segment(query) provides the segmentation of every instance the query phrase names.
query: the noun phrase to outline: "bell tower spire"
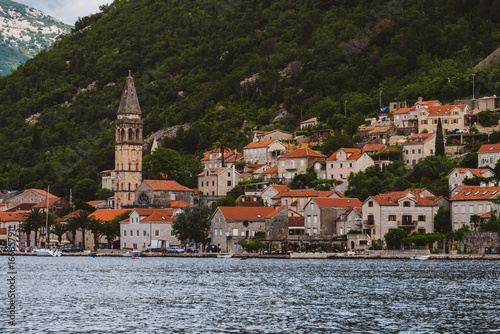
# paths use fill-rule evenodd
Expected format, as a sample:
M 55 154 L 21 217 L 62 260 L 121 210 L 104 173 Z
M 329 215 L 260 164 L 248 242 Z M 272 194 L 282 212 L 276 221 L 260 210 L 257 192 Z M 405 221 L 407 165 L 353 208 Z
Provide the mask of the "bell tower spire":
M 117 114 L 116 128 L 115 161 L 116 178 L 115 179 L 115 209 L 120 209 L 124 207 L 133 205 L 135 201 L 135 191 L 142 181 L 142 165 L 143 125 L 141 117 L 141 111 L 130 69 L 127 77 Z

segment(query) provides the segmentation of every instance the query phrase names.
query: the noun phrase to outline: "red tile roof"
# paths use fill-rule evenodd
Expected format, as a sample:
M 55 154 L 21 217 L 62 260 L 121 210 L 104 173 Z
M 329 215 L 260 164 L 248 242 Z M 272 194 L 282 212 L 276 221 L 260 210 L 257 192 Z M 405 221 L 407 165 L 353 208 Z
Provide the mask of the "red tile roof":
M 480 177 L 482 177 L 482 173 L 483 174 L 488 171 L 492 171 L 488 168 L 456 168 L 456 171 L 459 173 L 465 173 L 469 170 L 471 171 L 473 175 Z
M 396 206 L 399 205 L 399 201 L 405 197 L 413 200 L 417 206 L 432 206 L 436 204 L 434 203 L 442 197 L 440 196 L 435 196 L 421 197 L 420 193 L 427 189 L 424 188 L 417 189 L 407 189 L 403 191 L 386 193 L 373 196 L 370 196 L 365 202 L 372 199 L 381 205 L 392 205 Z
M 171 216 L 173 215 L 174 209 L 170 208 L 166 209 L 140 209 L 138 208 L 134 210 L 141 216 L 147 216 L 153 213 L 154 212 L 158 212 L 164 215 Z
M 440 101 L 438 100 L 432 100 L 428 101 L 417 101 L 416 104 L 425 105 L 431 106 L 435 103 Z
M 182 201 L 172 201 L 170 204 L 171 207 L 174 208 L 195 207 L 193 206 L 195 205 Z
M 402 144 L 402 145 L 406 145 L 419 144 L 426 142 L 429 139 L 435 135 L 435 133 L 422 133 L 418 134 L 414 134 L 408 137 L 412 138 L 411 139 L 409 143 L 408 140 L 405 140 Z M 419 136 L 423 138 L 422 139 L 419 143 L 418 138 Z
M 278 172 L 278 167 L 272 167 L 263 172 L 263 174 L 277 174 Z
M 263 220 L 270 214 L 276 210 L 272 207 L 220 207 L 218 208 L 223 215 L 225 219 L 230 220 Z
M 283 210 L 287 208 L 287 206 L 285 205 L 281 205 L 281 206 L 275 209 L 274 210 L 274 211 L 270 213 L 264 218 L 269 219 L 270 219 L 276 215 L 278 213 Z
M 324 198 L 318 197 L 318 198 L 311 199 L 316 202 L 319 207 L 361 207 L 362 203 L 359 199 L 355 198 Z
M 356 160 L 360 158 L 363 153 L 362 151 L 361 153 L 361 149 L 351 148 L 340 148 L 337 152 L 333 153 L 327 160 L 328 161 L 337 161 L 352 160 Z M 337 155 L 340 150 L 344 151 L 347 157 L 347 158 L 342 157 L 342 158 L 337 159 Z
M 500 144 L 487 144 L 483 145 L 479 148 L 478 153 L 496 152 L 499 152 L 500 150 Z
M 237 154 L 231 157 L 226 160 L 227 163 L 236 162 L 243 159 L 243 154 L 239 153 L 237 153 Z
M 469 186 L 460 186 L 460 191 L 454 196 L 449 201 L 459 201 L 480 200 L 489 200 L 496 197 L 500 194 L 500 187 L 491 187 Z
M 109 221 L 111 220 L 120 214 L 127 211 L 132 211 L 129 209 L 122 209 L 116 210 L 108 209 L 105 209 L 101 210 L 97 210 L 89 216 L 92 218 L 100 219 L 103 221 Z
M 293 190 L 283 191 L 279 193 L 271 199 L 279 199 L 283 197 L 327 197 L 333 194 L 335 192 L 331 191 L 323 191 L 311 190 L 305 189 L 307 190 L 303 190 L 299 189 L 301 190 Z
M 451 110 L 455 108 L 457 108 L 463 110 L 468 105 L 442 105 L 440 106 L 429 106 L 425 109 L 429 110 L 428 115 L 429 116 L 436 116 L 451 115 Z
M 381 150 L 386 148 L 386 145 L 384 144 L 365 144 L 362 150 L 363 154 L 365 152 L 377 152 Z
M 483 219 L 490 219 L 491 217 L 491 211 L 484 213 L 480 215 L 480 218 Z
M 160 191 L 184 191 L 193 192 L 193 190 L 181 185 L 178 182 L 170 180 L 144 180 L 144 182 L 150 186 L 153 190 Z
M 279 192 L 289 191 L 291 189 L 288 186 L 284 185 L 278 185 L 277 184 L 269 186 L 271 187 L 278 191 Z
M 89 201 L 86 203 L 92 206 L 94 206 L 103 202 L 106 202 L 106 200 L 92 200 L 94 201 Z
M 278 157 L 278 159 L 287 158 L 310 157 L 325 158 L 326 158 L 326 156 L 310 149 L 308 148 L 301 148 L 291 152 Z
M 56 197 L 49 197 L 48 203 L 49 207 L 54 205 L 62 198 Z M 33 206 L 33 208 L 46 208 L 47 206 L 47 200 L 45 199 Z
M 25 217 L 28 212 L 29 211 L 22 211 L 10 212 L 0 211 L 0 221 L 5 222 L 9 222 L 24 221 L 26 217 Z
M 305 220 L 303 216 L 298 216 L 296 217 L 288 217 L 288 227 L 304 227 L 305 225 Z
M 317 122 L 318 120 L 318 119 L 316 116 L 315 118 L 311 118 L 300 123 L 303 124 Z
M 156 211 L 155 211 L 140 221 L 141 223 L 144 222 L 172 222 L 173 220 L 174 219 L 170 216 L 165 215 L 160 212 Z
M 49 193 L 49 194 L 46 191 L 38 189 L 31 188 L 33 189 L 29 189 L 25 190 L 25 192 L 31 190 L 32 190 L 39 193 L 40 194 L 41 194 L 46 197 L 48 195 L 46 194 L 50 195 L 47 197 L 51 198 L 55 198 L 58 196 L 53 195 Z
M 251 142 L 251 143 L 244 147 L 244 149 L 259 148 L 267 147 L 273 143 L 277 141 L 278 140 L 265 140 L 263 141 L 255 142 Z
M 409 112 L 411 108 L 402 108 L 394 112 L 394 114 L 398 114 L 407 113 Z

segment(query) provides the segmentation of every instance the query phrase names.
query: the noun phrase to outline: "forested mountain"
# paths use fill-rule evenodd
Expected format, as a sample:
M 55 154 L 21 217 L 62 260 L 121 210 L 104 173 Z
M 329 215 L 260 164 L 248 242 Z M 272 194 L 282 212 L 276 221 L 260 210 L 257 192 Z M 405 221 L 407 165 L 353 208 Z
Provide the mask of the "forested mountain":
M 80 180 L 87 178 L 98 182 L 98 171 L 114 167 L 114 138 L 113 123 L 126 76 L 132 71 L 143 113 L 145 135 L 173 125 L 189 123 L 190 127 L 179 131 L 176 138 L 167 141 L 166 145 L 182 154 L 198 154 L 220 140 L 240 149 L 250 141 L 250 131 L 255 128 L 266 129 L 277 127 L 293 131 L 302 119 L 318 116 L 333 129 L 352 134 L 367 115 L 376 115 L 381 97 L 383 106 L 391 101 L 406 100 L 412 104 L 419 96 L 449 102 L 472 95 L 472 74 L 477 63 L 500 46 L 500 2 L 496 0 L 470 0 L 448 1 L 412 0 L 388 1 L 262 0 L 228 1 L 196 0 L 115 0 L 111 5 L 101 7 L 101 12 L 78 20 L 72 33 L 64 37 L 51 49 L 40 53 L 0 81 L 0 189 L 17 189 L 50 185 L 56 194 L 63 195 Z M 493 61 L 493 66 L 476 70 L 476 96 L 500 94 L 500 70 Z M 26 119 L 39 113 L 38 121 L 28 123 Z
M 54 42 L 57 36 L 68 33 L 71 27 L 37 10 L 10 0 L 0 0 L 0 76 L 8 74 L 19 65 L 35 55 L 41 50 L 46 48 Z

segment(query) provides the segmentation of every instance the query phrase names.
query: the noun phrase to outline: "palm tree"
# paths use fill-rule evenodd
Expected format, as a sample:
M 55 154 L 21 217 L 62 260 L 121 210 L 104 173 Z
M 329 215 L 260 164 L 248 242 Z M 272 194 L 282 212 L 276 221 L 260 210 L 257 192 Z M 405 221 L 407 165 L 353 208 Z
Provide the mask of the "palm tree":
M 71 219 L 68 219 L 66 227 L 67 228 L 67 232 L 70 232 L 71 234 L 71 238 L 73 246 L 77 246 L 76 241 L 76 233 L 79 228 L 78 223 L 74 218 L 69 218 Z
M 30 246 L 31 246 L 30 239 L 31 235 L 31 231 L 32 232 L 37 230 L 38 226 L 34 221 L 30 219 L 27 219 L 19 225 L 19 232 L 24 233 L 27 235 L 27 245 Z
M 82 249 L 85 250 L 85 232 L 91 220 L 90 215 L 87 211 L 83 210 L 81 210 L 74 217 L 70 219 L 76 226 L 76 227 L 82 231 Z
M 33 229 L 29 232 L 34 231 L 35 233 L 35 246 L 39 245 L 38 244 L 38 233 L 41 227 L 44 225 L 45 221 L 45 214 L 38 208 L 34 208 L 25 215 L 25 222 L 28 222 L 28 226 L 33 226 Z
M 87 227 L 89 231 L 93 234 L 94 244 L 94 250 L 97 250 L 98 242 L 98 238 L 102 235 L 102 231 L 101 228 L 104 222 L 100 219 L 96 218 L 91 218 L 91 219 Z
M 102 223 L 101 228 L 101 234 L 106 237 L 108 246 L 108 249 L 111 249 L 111 244 L 114 238 L 116 238 L 119 234 L 119 223 L 115 223 L 112 219 L 111 221 L 107 221 Z
M 58 238 L 59 245 L 60 244 L 62 243 L 62 237 L 68 230 L 67 225 L 59 222 L 57 222 L 51 227 L 50 232 L 50 233 L 56 235 Z

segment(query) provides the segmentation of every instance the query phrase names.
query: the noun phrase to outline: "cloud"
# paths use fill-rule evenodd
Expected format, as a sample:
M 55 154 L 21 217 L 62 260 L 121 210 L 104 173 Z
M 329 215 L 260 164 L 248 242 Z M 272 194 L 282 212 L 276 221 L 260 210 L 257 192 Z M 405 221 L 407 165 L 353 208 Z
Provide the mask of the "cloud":
M 16 1 L 37 9 L 65 23 L 73 25 L 79 17 L 87 16 L 94 13 L 99 12 L 99 6 L 113 2 L 110 0 L 16 0 Z

